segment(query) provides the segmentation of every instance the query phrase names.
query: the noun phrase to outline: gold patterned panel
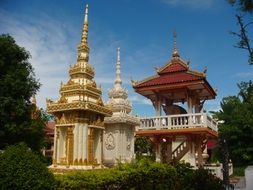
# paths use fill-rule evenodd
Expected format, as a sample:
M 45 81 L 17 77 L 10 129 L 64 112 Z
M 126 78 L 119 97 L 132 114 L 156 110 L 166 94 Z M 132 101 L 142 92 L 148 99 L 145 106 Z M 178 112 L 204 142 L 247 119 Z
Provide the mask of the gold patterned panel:
M 86 110 L 95 112 L 100 113 L 107 116 L 111 116 L 112 115 L 112 111 L 109 108 L 105 106 L 101 106 L 94 103 L 79 101 L 75 102 L 67 103 L 63 104 L 59 104 L 55 103 L 48 106 L 47 111 L 50 113 L 58 112 L 62 111 L 71 110 Z
M 93 164 L 94 160 L 94 130 L 93 128 L 89 128 L 88 143 L 88 164 L 91 165 Z
M 74 142 L 73 127 L 71 126 L 69 126 L 67 130 L 67 139 L 68 149 L 67 151 L 68 155 L 67 153 L 68 163 L 69 165 L 73 164 L 73 158 Z

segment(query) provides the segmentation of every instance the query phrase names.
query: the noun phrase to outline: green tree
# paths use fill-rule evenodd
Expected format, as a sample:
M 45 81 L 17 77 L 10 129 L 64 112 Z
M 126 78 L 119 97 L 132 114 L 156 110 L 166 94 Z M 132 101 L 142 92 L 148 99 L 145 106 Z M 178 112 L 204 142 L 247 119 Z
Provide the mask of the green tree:
M 17 45 L 15 41 L 11 36 L 3 34 L 4 35 L 0 35 L 0 149 L 4 149 L 8 145 L 23 141 L 27 143 L 32 149 L 38 150 L 41 148 L 44 135 L 43 131 L 44 129 L 44 124 L 41 120 L 40 113 L 38 113 L 35 106 L 30 101 L 31 97 L 36 94 L 40 86 L 39 82 L 35 79 L 35 75 L 32 67 L 29 62 L 30 54 L 23 48 Z M 39 117 L 32 117 L 33 114 L 37 114 Z
M 151 141 L 148 137 L 137 137 L 135 140 L 135 151 L 137 159 L 141 159 L 143 156 L 143 154 L 145 154 L 149 157 L 153 158 L 155 157 L 153 149 L 153 145 Z
M 238 85 L 239 89 L 239 92 L 237 96 L 231 96 L 223 98 L 221 105 L 221 111 L 215 112 L 215 116 L 222 122 L 219 125 L 219 133 L 220 139 L 225 140 L 227 144 L 229 153 L 232 160 L 235 165 L 241 165 L 252 164 L 253 158 L 253 105 L 253 85 L 252 80 L 248 82 L 242 82 Z
M 249 57 L 248 61 L 251 66 L 253 63 L 253 51 L 252 44 L 250 38 L 250 34 L 249 36 L 248 31 L 250 26 L 252 30 L 253 22 L 252 18 L 253 6 L 253 1 L 251 0 L 228 0 L 228 1 L 231 5 L 239 7 L 238 8 L 239 14 L 236 15 L 237 23 L 239 27 L 239 31 L 237 32 L 231 32 L 231 33 L 239 38 L 239 42 L 235 45 L 235 47 L 246 50 L 248 53 Z M 246 16 L 248 16 L 247 13 L 250 15 L 248 20 Z M 250 32 L 251 36 L 253 35 Z M 243 16 L 242 14 L 243 12 Z M 245 21 L 246 19 L 246 23 Z
M 229 3 L 234 6 L 236 5 L 241 10 L 239 11 L 246 12 L 252 13 L 253 9 L 253 4 L 252 0 L 228 0 Z
M 19 144 L 15 145 L 7 146 L 6 150 L 0 153 L 0 189 L 25 190 L 45 190 L 54 189 L 55 185 L 54 175 L 50 172 L 48 170 L 44 163 L 42 163 L 39 156 L 35 154 L 24 144 Z

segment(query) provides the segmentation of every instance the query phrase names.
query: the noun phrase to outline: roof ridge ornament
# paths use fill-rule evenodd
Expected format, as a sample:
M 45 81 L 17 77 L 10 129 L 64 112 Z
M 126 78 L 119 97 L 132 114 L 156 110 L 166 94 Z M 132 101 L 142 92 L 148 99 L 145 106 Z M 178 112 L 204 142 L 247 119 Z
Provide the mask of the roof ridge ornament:
M 180 56 L 178 50 L 176 46 L 176 40 L 177 34 L 175 30 L 173 33 L 173 50 L 172 57 L 175 58 L 175 57 L 179 58 Z

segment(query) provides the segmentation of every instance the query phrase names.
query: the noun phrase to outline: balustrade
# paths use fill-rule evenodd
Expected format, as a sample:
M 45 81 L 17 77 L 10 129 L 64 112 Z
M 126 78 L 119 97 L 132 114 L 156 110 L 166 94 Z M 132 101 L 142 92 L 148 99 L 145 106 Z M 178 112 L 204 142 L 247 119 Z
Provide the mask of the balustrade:
M 151 129 L 155 130 L 164 129 L 175 129 L 192 128 L 196 128 L 200 127 L 205 128 L 209 128 L 213 130 L 213 131 L 217 131 L 217 122 L 208 115 L 209 114 L 203 113 L 196 113 L 194 114 L 182 114 L 178 115 L 162 116 L 151 117 L 141 118 L 140 120 L 141 124 L 140 125 L 139 130 L 146 130 Z

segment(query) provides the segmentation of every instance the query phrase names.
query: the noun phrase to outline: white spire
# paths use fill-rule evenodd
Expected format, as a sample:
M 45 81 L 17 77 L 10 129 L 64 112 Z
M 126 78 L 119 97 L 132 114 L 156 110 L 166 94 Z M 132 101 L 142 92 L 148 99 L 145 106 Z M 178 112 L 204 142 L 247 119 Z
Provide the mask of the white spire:
M 85 13 L 84 23 L 87 23 L 88 25 L 88 4 L 86 4 Z
M 174 38 L 173 47 L 173 51 L 172 56 L 175 57 L 180 57 L 178 50 L 176 46 L 176 39 L 177 35 L 175 30 L 173 33 L 173 40 Z
M 119 86 L 117 85 L 121 86 L 122 82 L 121 77 L 121 73 L 120 66 L 121 68 L 120 63 L 120 48 L 117 48 L 117 60 L 116 69 L 116 73 L 115 86 Z
M 126 89 L 122 87 L 121 73 L 120 52 L 120 48 L 117 48 L 117 55 L 116 72 L 116 76 L 113 88 L 109 90 L 109 98 L 108 105 L 112 106 L 112 111 L 116 113 L 123 112 L 130 113 L 132 108 L 130 101 L 128 99 L 128 94 Z

